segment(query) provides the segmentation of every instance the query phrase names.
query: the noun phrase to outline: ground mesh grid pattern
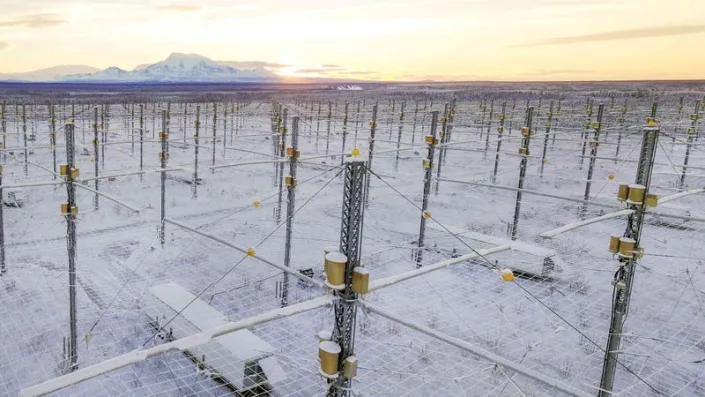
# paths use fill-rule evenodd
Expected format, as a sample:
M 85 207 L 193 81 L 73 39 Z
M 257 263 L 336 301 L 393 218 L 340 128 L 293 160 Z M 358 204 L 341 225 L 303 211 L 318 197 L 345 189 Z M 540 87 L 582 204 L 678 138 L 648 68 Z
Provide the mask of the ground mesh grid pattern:
M 651 98 L 628 98 L 626 113 L 620 110 L 623 99 L 593 94 L 567 93 L 528 98 L 534 109 L 534 127 L 517 230 L 520 247 L 460 263 L 368 293 L 361 300 L 406 320 L 467 343 L 588 394 L 597 394 L 611 313 L 612 279 L 618 263 L 606 249 L 610 234 L 623 235 L 625 215 L 546 237 L 546 233 L 565 225 L 620 211 L 616 185 L 633 181 Z M 299 117 L 300 160 L 291 252 L 293 269 L 313 270 L 313 279 L 323 281 L 323 247 L 338 245 L 343 187 L 340 156 L 356 146 L 367 161 L 373 103 L 378 105 L 374 154 L 362 244 L 362 261 L 376 281 L 414 270 L 424 181 L 422 163 L 428 151 L 422 136 L 430 134 L 430 112 L 457 97 L 450 144 L 436 148 L 422 264 L 428 266 L 457 256 L 509 243 L 519 179 L 521 132 L 528 93 L 469 95 L 462 93 L 434 95 L 411 93 L 324 94 L 273 98 L 288 109 L 288 134 L 294 115 Z M 143 146 L 129 105 L 98 106 L 100 196 L 97 210 L 93 191 L 77 188 L 77 264 L 78 362 L 81 369 L 131 351 L 165 343 L 165 332 L 157 332 L 146 313 L 155 305 L 149 288 L 174 282 L 221 312 L 230 322 L 247 319 L 282 307 L 282 271 L 233 248 L 167 222 L 164 248 L 159 242 L 160 177 L 159 166 L 161 112 L 168 104 L 144 103 Z M 667 395 L 699 396 L 705 387 L 701 361 L 705 353 L 704 290 L 702 233 L 705 195 L 695 191 L 705 185 L 703 145 L 688 136 L 691 109 L 679 111 L 677 94 L 658 97 L 659 140 L 650 188 L 663 199 L 686 190 L 694 193 L 649 209 L 640 242 L 647 251 L 636 267 L 635 284 L 621 346 L 614 390 L 622 396 Z M 22 208 L 4 207 L 7 272 L 0 279 L 0 394 L 16 395 L 20 390 L 67 373 L 63 352 L 69 328 L 66 223 L 58 208 L 66 199 L 66 188 L 52 172 L 54 148 L 58 165 L 66 163 L 63 123 L 71 111 L 57 106 L 57 145 L 48 145 L 50 129 L 47 105 L 26 104 L 29 140 L 26 174 L 21 114 L 8 105 L 3 186 L 58 183 L 21 189 Z M 219 101 L 214 125 L 212 103 L 170 104 L 168 173 L 165 205 L 166 217 L 243 248 L 254 247 L 258 256 L 277 264 L 283 264 L 287 191 L 283 188 L 281 216 L 277 222 L 279 150 L 272 138 L 272 102 L 255 99 L 231 114 L 235 101 Z M 562 395 L 558 389 L 384 317 L 360 305 L 357 316 L 355 350 L 360 363 L 352 388 L 355 395 Z M 55 395 L 105 395 L 216 396 L 233 394 L 232 389 L 177 350 L 119 369 L 59 391 Z M 327 385 L 318 372 L 317 332 L 332 329 L 333 309 L 324 307 L 250 327 L 250 331 L 270 345 L 287 378 L 266 393 L 280 396 L 324 395 Z M 83 179 L 94 177 L 93 105 L 76 116 L 76 164 Z M 592 139 L 595 115 L 586 115 L 585 97 L 606 104 L 589 200 L 581 217 L 591 146 L 581 156 L 584 142 Z M 328 292 L 289 276 L 288 304 L 295 305 L 324 295 Z M 498 270 L 508 268 L 536 275 L 548 254 L 555 255 L 557 268 L 550 278 L 522 277 L 503 283 Z M 497 115 L 504 101 L 508 102 L 502 135 Z M 685 185 L 680 185 L 684 159 L 690 146 Z M 555 103 L 550 132 L 546 133 L 550 100 Z M 216 353 L 205 361 L 232 360 L 228 354 Z M 197 147 L 199 184 L 193 185 Z M 78 183 L 95 190 L 94 179 Z M 359 114 L 353 110 L 358 100 L 365 100 Z M 407 101 L 401 127 L 400 102 Z M 350 102 L 347 126 L 343 109 Z M 141 151 L 144 175 L 138 175 Z

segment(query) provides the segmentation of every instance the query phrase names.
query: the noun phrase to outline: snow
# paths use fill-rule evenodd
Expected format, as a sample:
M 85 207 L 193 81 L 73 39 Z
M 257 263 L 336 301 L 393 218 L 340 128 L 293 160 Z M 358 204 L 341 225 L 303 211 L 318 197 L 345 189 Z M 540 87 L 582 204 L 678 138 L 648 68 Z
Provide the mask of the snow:
M 113 67 L 90 74 L 83 74 L 67 75 L 63 79 L 67 81 L 144 82 L 227 82 L 250 81 L 275 81 L 278 77 L 264 68 L 246 69 L 238 69 L 219 63 L 201 55 L 195 54 L 172 53 L 165 60 L 146 66 L 142 65 L 134 71 L 126 71 L 117 67 Z
M 368 275 L 370 274 L 369 270 L 363 267 L 355 267 L 353 270 L 354 272 L 359 274 L 362 275 Z
M 347 256 L 341 253 L 337 252 L 329 252 L 325 257 L 328 261 L 336 263 L 347 263 L 348 258 L 347 257 Z
M 338 354 L 341 352 L 341 348 L 337 343 L 330 341 L 321 341 L 319 345 L 320 350 L 321 350 L 329 354 Z

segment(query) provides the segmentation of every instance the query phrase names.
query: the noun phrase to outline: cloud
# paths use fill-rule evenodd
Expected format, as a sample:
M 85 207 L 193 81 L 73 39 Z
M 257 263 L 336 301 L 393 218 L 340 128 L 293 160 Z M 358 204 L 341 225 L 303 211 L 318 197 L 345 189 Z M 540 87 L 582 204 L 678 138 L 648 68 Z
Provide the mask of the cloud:
M 321 66 L 322 68 L 333 69 L 342 69 L 342 66 L 338 65 L 334 65 L 328 64 L 327 65 L 323 65 Z
M 570 74 L 585 74 L 596 73 L 592 70 L 574 69 L 566 69 L 550 70 L 541 69 L 531 72 L 517 74 L 523 76 L 550 76 Z
M 9 44 L 5 42 L 0 42 L 0 51 L 2 51 L 8 48 L 9 46 Z
M 30 28 L 38 28 L 58 25 L 67 22 L 66 20 L 62 19 L 60 15 L 52 13 L 48 13 L 46 14 L 32 14 L 17 18 L 16 19 L 0 21 L 0 28 L 18 26 Z
M 173 5 L 169 5 L 159 6 L 156 8 L 159 10 L 165 11 L 184 12 L 189 12 L 198 11 L 202 9 L 201 7 L 196 5 L 176 4 L 171 4 Z
M 680 25 L 672 26 L 650 27 L 635 29 L 620 30 L 574 36 L 550 38 L 531 43 L 515 45 L 514 47 L 524 47 L 554 45 L 561 45 L 588 42 L 596 42 L 620 40 L 646 38 L 705 33 L 705 24 L 697 25 Z
M 265 67 L 268 68 L 278 69 L 288 67 L 289 65 L 264 61 L 218 61 L 219 63 L 227 65 L 235 68 L 244 69 L 252 69 Z

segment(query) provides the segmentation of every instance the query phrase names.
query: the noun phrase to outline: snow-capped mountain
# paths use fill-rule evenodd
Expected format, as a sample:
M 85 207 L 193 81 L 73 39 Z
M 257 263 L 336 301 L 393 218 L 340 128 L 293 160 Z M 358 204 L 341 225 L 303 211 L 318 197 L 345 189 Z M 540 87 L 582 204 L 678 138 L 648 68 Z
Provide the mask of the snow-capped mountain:
M 262 67 L 255 69 L 239 69 L 219 63 L 201 55 L 173 53 L 163 61 L 146 66 L 142 65 L 134 71 L 126 71 L 117 67 L 113 67 L 94 73 L 64 76 L 63 81 L 120 82 L 249 82 L 278 81 L 278 76 Z
M 101 69 L 83 65 L 61 65 L 53 67 L 32 71 L 33 72 L 13 73 L 0 73 L 0 81 L 16 81 L 35 82 L 56 80 L 70 74 L 90 74 L 98 71 Z

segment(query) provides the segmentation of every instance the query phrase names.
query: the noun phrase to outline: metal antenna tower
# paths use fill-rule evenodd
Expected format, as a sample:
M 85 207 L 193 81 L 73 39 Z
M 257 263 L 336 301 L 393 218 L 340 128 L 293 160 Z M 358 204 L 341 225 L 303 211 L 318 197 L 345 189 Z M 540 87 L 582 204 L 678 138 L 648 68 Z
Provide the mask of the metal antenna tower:
M 437 131 L 438 111 L 433 111 L 431 119 L 431 135 L 425 137 L 425 141 L 428 145 L 428 149 L 427 158 L 422 162 L 425 169 L 422 209 L 419 234 L 419 239 L 417 245 L 415 258 L 416 266 L 421 267 L 423 256 L 423 251 L 425 232 L 425 227 L 427 216 L 428 199 L 431 189 L 431 182 L 433 171 L 435 145 L 439 143 L 436 135 Z
M 286 153 L 289 158 L 289 175 L 286 179 L 287 193 L 287 209 L 284 266 L 290 267 L 291 251 L 291 244 L 293 224 L 293 219 L 295 207 L 295 202 L 297 167 L 297 161 L 300 154 L 298 148 L 298 129 L 299 117 L 292 117 L 291 147 L 286 149 Z M 282 289 L 282 307 L 288 306 L 289 273 L 284 271 Z
M 69 276 L 69 294 L 70 316 L 70 334 L 68 354 L 69 354 L 70 371 L 74 371 L 78 368 L 77 341 L 77 319 L 76 296 L 76 218 L 78 211 L 75 192 L 74 179 L 78 177 L 78 171 L 75 167 L 74 128 L 73 119 L 68 119 L 65 128 L 67 165 L 63 166 L 60 173 L 66 179 L 67 197 L 67 203 L 62 205 L 62 215 L 64 215 L 67 223 L 67 245 Z
M 625 241 L 632 246 L 627 250 L 619 249 L 619 267 L 615 275 L 613 283 L 614 288 L 612 306 L 612 313 L 609 333 L 600 385 L 599 397 L 611 397 L 622 336 L 624 323 L 627 317 L 638 256 L 640 240 L 646 208 L 645 201 L 649 189 L 660 130 L 655 124 L 656 104 L 654 103 L 648 127 L 643 130 L 643 137 L 637 172 L 634 185 L 630 185 L 628 189 L 643 189 L 642 200 L 626 200 L 627 207 L 633 211 L 628 217 L 626 230 L 618 245 L 621 246 Z
M 338 366 L 340 370 L 338 378 L 330 384 L 327 394 L 328 397 L 351 397 L 351 379 L 346 377 L 343 371 L 345 359 L 354 355 L 355 325 L 357 306 L 356 302 L 358 294 L 352 290 L 352 274 L 355 267 L 360 266 L 362 231 L 364 212 L 365 182 L 367 171 L 367 166 L 365 161 L 352 158 L 345 164 L 344 193 L 342 211 L 340 245 L 340 252 L 347 257 L 344 278 L 344 289 L 335 292 L 336 299 L 334 304 L 335 318 L 335 323 L 332 340 L 338 344 L 341 349 Z

